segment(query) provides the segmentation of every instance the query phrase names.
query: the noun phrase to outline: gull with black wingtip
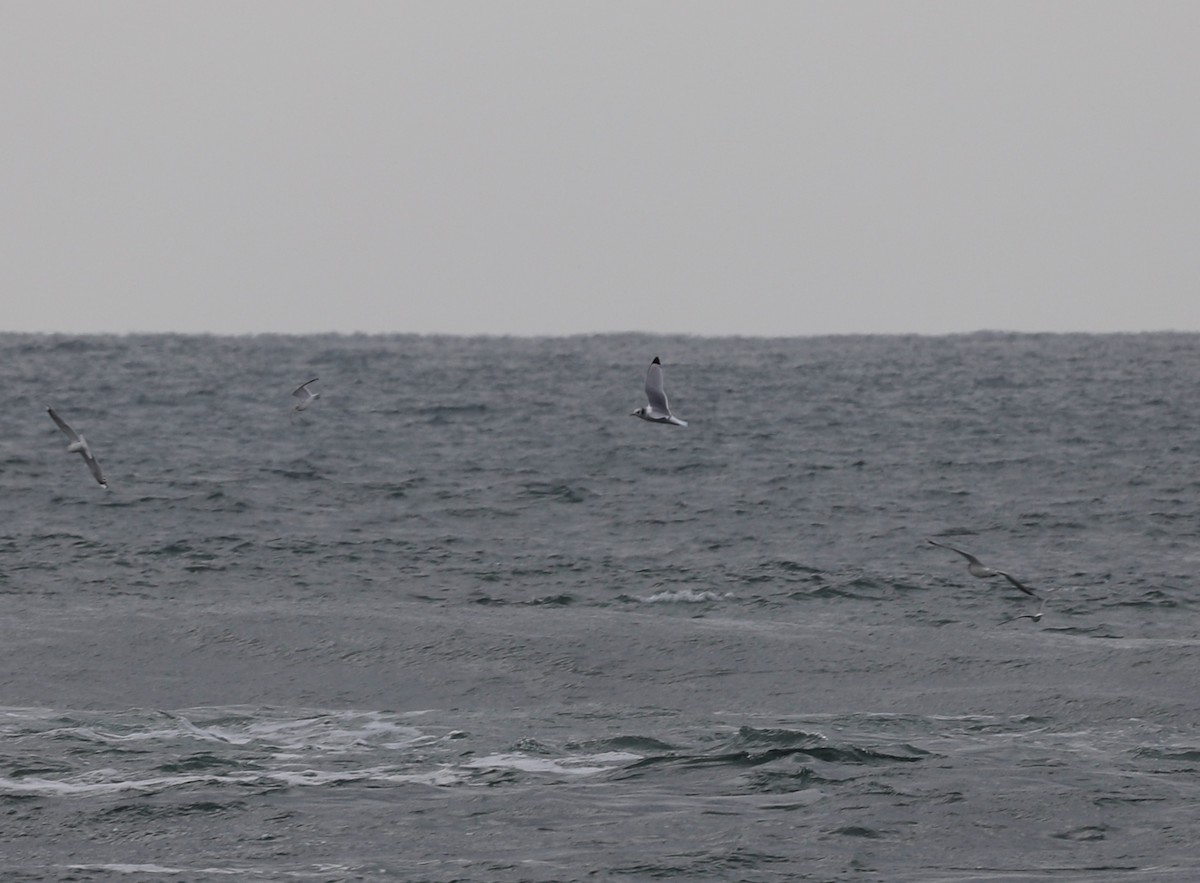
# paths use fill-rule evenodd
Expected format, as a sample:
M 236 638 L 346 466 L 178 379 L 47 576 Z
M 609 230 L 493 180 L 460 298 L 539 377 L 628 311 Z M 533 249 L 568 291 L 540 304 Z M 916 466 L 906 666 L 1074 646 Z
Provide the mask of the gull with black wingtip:
M 314 378 L 302 384 L 293 391 L 292 396 L 299 400 L 293 410 L 293 415 L 308 408 L 316 399 L 320 397 L 320 393 L 315 393 L 308 389 L 309 385 L 318 382 L 319 378 Z
M 78 433 L 57 414 L 53 409 L 48 407 L 47 412 L 58 427 L 70 440 L 67 449 L 68 453 L 79 453 L 84 460 L 95 479 L 103 488 L 108 489 L 108 484 L 103 475 L 99 464 L 84 437 Z
M 648 368 L 645 383 L 645 392 L 648 404 L 632 412 L 630 416 L 635 416 L 650 422 L 663 423 L 686 427 L 689 423 L 671 414 L 663 383 L 663 374 L 660 359 L 656 356 Z
M 1022 583 L 1007 572 L 985 566 L 980 560 L 973 555 L 949 545 L 937 542 L 931 539 L 927 539 L 928 543 L 957 553 L 966 559 L 968 572 L 978 578 L 988 578 L 996 576 L 1002 576 L 1016 588 L 1027 595 L 1041 599 L 1039 595 L 1030 587 Z
M 1027 618 L 1035 622 L 1040 622 L 1046 602 L 1043 598 L 1042 602 L 1037 612 L 1030 614 L 1023 614 L 1003 620 L 997 625 L 1002 625 L 1008 623 Z

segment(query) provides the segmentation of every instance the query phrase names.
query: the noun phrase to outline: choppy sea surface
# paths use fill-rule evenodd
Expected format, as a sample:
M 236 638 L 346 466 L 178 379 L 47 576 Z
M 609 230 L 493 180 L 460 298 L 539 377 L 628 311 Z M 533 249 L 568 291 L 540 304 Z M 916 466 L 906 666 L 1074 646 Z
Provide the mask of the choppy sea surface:
M 1200 878 L 1200 509 L 1200 335 L 1011 335 L 963 336 L 718 339 L 624 335 L 546 339 L 419 337 L 0 336 L 0 867 L 6 880 L 295 880 L 1192 881 Z M 672 405 L 687 429 L 637 421 L 645 366 L 660 356 Z M 111 484 L 102 490 L 44 411 L 51 405 L 88 438 Z M 928 537 L 971 552 L 1045 595 L 1043 618 L 1038 603 L 1000 578 L 975 579 L 956 553 L 927 544 Z M 315 375 L 321 399 L 294 415 L 290 390 Z

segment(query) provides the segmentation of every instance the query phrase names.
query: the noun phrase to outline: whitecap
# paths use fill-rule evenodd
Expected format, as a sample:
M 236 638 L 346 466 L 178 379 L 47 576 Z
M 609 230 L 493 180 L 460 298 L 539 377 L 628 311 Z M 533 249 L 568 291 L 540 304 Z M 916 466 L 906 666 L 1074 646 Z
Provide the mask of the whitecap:
M 644 603 L 705 603 L 718 601 L 731 597 L 727 594 L 723 595 L 710 591 L 696 591 L 688 589 L 681 590 L 667 590 L 645 597 L 639 597 L 638 600 Z
M 102 863 L 98 864 L 74 865 L 65 866 L 67 870 L 82 872 L 105 872 L 131 874 L 186 875 L 190 877 L 201 875 L 245 876 L 253 873 L 252 869 L 240 868 L 176 868 L 153 864 Z
M 599 774 L 621 765 L 643 759 L 640 755 L 624 752 L 604 752 L 598 754 L 567 758 L 550 758 L 534 757 L 521 753 L 495 754 L 475 759 L 463 765 L 467 768 L 488 770 L 511 769 L 523 772 L 575 776 L 586 776 Z

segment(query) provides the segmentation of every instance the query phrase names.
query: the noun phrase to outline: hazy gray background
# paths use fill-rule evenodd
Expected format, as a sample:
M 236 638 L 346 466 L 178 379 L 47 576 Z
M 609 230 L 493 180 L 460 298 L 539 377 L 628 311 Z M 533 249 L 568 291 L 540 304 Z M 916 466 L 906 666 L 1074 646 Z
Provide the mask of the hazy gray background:
M 1200 95 L 1200 3 L 624 3 L 38 2 L 0 5 L 0 80 L 4 141 L 0 177 L 0 330 L 245 332 L 390 331 L 545 334 L 629 329 L 711 334 L 1200 329 Z

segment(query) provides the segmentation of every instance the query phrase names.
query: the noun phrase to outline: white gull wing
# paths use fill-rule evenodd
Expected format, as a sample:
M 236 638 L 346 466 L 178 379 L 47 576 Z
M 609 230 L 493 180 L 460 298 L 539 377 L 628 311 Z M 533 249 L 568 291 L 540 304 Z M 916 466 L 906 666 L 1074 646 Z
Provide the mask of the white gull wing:
M 74 443 L 81 443 L 81 438 L 52 408 L 48 407 L 47 411 L 49 415 L 61 431 Z
M 665 416 L 670 415 L 669 405 L 664 389 L 663 374 L 659 358 L 655 357 L 647 371 L 645 382 L 645 393 L 649 404 L 652 410 L 660 412 Z
M 97 482 L 107 490 L 108 485 L 102 473 L 100 465 L 89 449 L 85 444 L 84 448 L 80 452 Z
M 302 384 L 293 391 L 292 396 L 303 399 L 307 399 L 313 397 L 313 394 L 306 388 L 311 384 L 316 382 L 320 379 L 315 377 Z
M 1030 596 L 1037 598 L 1042 598 L 1032 588 L 1024 584 L 1009 574 L 1003 571 L 996 571 L 997 574 L 1005 578 L 1011 584 L 1022 592 Z

